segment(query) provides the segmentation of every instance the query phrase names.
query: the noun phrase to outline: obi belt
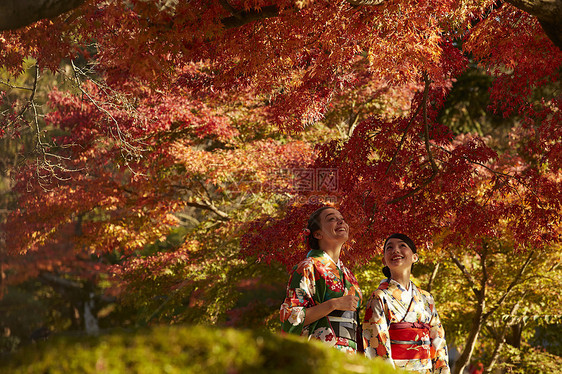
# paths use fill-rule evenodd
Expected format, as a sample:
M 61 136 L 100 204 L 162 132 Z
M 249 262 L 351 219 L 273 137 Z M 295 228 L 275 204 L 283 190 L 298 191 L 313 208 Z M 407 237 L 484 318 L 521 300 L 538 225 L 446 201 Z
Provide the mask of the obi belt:
M 389 327 L 389 331 L 392 354 L 392 359 L 402 359 L 406 360 L 413 359 L 431 359 L 436 357 L 435 351 L 431 344 L 429 333 L 430 325 L 425 323 L 418 323 L 400 322 L 398 323 L 391 323 Z
M 337 337 L 347 339 L 356 342 L 357 336 L 357 332 L 358 324 L 357 320 L 358 316 L 356 311 L 349 311 L 333 310 L 327 317 L 334 332 Z

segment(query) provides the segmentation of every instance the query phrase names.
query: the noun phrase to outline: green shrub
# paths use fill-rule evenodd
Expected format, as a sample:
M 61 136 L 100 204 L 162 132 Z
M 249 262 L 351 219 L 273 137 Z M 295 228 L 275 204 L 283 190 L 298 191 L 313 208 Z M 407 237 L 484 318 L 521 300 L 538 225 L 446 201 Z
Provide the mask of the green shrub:
M 308 342 L 298 336 L 283 336 L 265 331 L 257 331 L 213 328 L 201 326 L 163 326 L 150 329 L 143 329 L 132 331 L 115 331 L 95 337 L 70 337 L 58 336 L 36 345 L 30 346 L 10 356 L 0 364 L 0 372 L 15 373 L 166 373 L 298 373 L 366 373 L 378 374 L 395 373 L 394 369 L 379 360 L 370 360 L 362 356 L 345 354 L 318 342 Z
M 520 350 L 510 346 L 506 346 L 506 350 L 503 354 L 505 362 L 499 365 L 498 366 L 504 370 L 514 374 L 559 374 L 562 367 L 562 357 L 554 355 L 543 350 L 527 345 L 523 345 Z

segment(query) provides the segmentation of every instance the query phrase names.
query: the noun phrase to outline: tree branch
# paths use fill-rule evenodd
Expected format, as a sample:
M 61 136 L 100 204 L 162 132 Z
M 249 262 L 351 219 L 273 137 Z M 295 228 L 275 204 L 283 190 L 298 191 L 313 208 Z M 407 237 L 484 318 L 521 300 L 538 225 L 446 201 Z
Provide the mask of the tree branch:
M 63 287 L 67 289 L 79 290 L 83 290 L 83 285 L 80 283 L 65 279 L 50 273 L 41 273 L 39 277 L 39 279 L 43 279 L 48 282 L 56 284 Z
M 471 275 L 466 268 L 453 253 L 450 249 L 449 254 L 451 259 L 456 266 L 460 269 L 465 278 L 468 282 L 475 296 L 479 297 L 480 293 L 480 290 L 478 290 L 474 281 Z
M 74 78 L 68 80 L 72 85 L 82 93 L 83 97 L 87 98 L 100 112 L 104 114 L 109 122 L 114 124 L 114 126 L 109 126 L 109 133 L 120 145 L 119 149 L 123 160 L 130 171 L 136 175 L 141 174 L 130 167 L 129 161 L 142 159 L 142 153 L 147 150 L 141 139 L 136 139 L 132 138 L 131 134 L 123 130 L 118 120 L 112 114 L 110 110 L 114 108 L 122 109 L 132 114 L 132 118 L 138 113 L 134 105 L 123 95 L 109 87 L 105 82 L 94 79 L 85 71 L 79 67 L 71 59 L 71 65 L 73 70 Z M 81 78 L 87 79 L 99 88 L 100 92 L 108 97 L 107 102 L 101 102 L 91 95 L 82 85 Z
M 521 10 L 530 14 L 536 17 L 546 35 L 561 51 L 562 49 L 562 0 L 507 0 L 506 2 Z
M 560 27 L 560 21 L 562 17 L 562 0 L 506 0 L 506 2 L 521 10 L 530 14 L 538 18 L 539 20 L 552 24 L 558 24 Z
M 147 324 L 153 319 L 158 316 L 170 301 L 174 297 L 184 288 L 188 285 L 193 283 L 192 278 L 190 278 L 183 281 L 172 291 L 166 296 L 164 302 L 160 304 L 152 314 L 146 319 L 144 323 Z M 192 295 L 194 289 L 189 293 L 188 298 Z
M 486 261 L 488 254 L 488 245 L 486 241 L 482 245 L 482 252 L 480 255 L 480 263 L 482 270 L 482 276 L 480 279 L 480 290 L 482 294 L 482 298 L 484 299 L 486 295 L 485 296 L 486 290 L 486 284 L 489 278 L 489 274 L 488 274 Z M 483 322 L 486 318 L 486 314 L 483 314 L 482 319 Z
M 26 26 L 43 19 L 51 19 L 78 7 L 83 4 L 86 0 L 4 0 L 0 2 L 0 31 L 13 30 Z
M 259 20 L 276 17 L 280 16 L 280 8 L 274 5 L 270 6 L 266 6 L 258 10 L 238 11 L 230 5 L 227 0 L 220 0 L 221 6 L 232 14 L 232 17 L 223 18 L 221 22 L 227 30 L 228 29 L 242 26 L 248 23 Z M 385 0 L 347 0 L 347 2 L 353 6 L 362 6 L 377 5 L 381 4 Z
M 429 139 L 429 124 L 427 111 L 429 88 L 431 82 L 427 74 L 428 73 L 424 73 L 424 79 L 425 85 L 423 101 L 424 103 L 423 109 L 424 131 L 424 138 L 426 151 L 434 174 L 436 175 L 438 171 L 438 168 L 435 162 L 433 155 L 431 151 Z
M 222 220 L 230 220 L 230 216 L 225 212 L 219 209 L 213 204 L 206 199 L 201 202 L 185 202 L 186 205 L 203 209 L 208 210 L 216 214 Z
M 406 194 L 397 198 L 387 201 L 387 204 L 392 204 L 400 201 L 412 196 L 433 181 L 437 175 L 439 170 L 435 161 L 433 155 L 431 151 L 429 139 L 429 123 L 428 118 L 427 111 L 429 88 L 431 82 L 429 78 L 425 72 L 424 74 L 424 80 L 425 84 L 422 102 L 419 106 L 423 106 L 424 135 L 424 139 L 426 151 L 431 165 L 432 171 L 431 176 L 423 181 L 422 184 L 417 187 Z
M 226 0 L 219 0 L 219 2 L 223 8 L 232 14 L 235 18 L 240 19 L 241 19 L 240 12 L 239 12 Z
M 225 1 L 220 1 L 224 8 L 225 4 L 224 3 L 228 4 L 227 9 L 234 15 L 230 17 L 224 18 L 221 21 L 225 28 L 228 29 L 239 27 L 252 22 L 259 20 L 276 17 L 280 16 L 280 12 L 278 7 L 274 5 L 264 7 L 259 10 L 251 10 L 247 11 L 237 12 Z
M 33 88 L 26 87 L 22 86 L 17 86 L 13 85 L 8 82 L 4 81 L 0 79 L 0 84 L 4 85 L 12 89 L 19 89 L 33 91 Z
M 385 1 L 386 0 L 347 0 L 348 3 L 355 6 L 368 5 L 366 6 L 373 5 L 378 5 Z
M 199 181 L 200 184 L 207 195 L 207 198 L 203 197 L 199 192 L 195 194 L 199 195 L 200 201 L 186 201 L 185 204 L 189 206 L 199 208 L 210 211 L 216 214 L 221 220 L 226 221 L 230 220 L 231 217 L 225 212 L 216 207 L 212 201 L 211 197 L 208 191 L 203 184 Z M 189 190 L 191 189 L 187 187 L 182 185 L 172 185 L 171 187 L 179 189 Z
M 415 116 L 416 118 L 422 108 L 420 104 L 416 110 L 412 117 L 410 119 L 406 128 L 403 133 L 401 140 L 388 166 L 385 172 L 386 176 L 389 172 L 393 164 L 405 141 L 407 133 L 408 133 L 414 122 Z
M 522 300 L 526 297 L 526 291 L 525 293 L 513 306 L 499 336 L 495 336 L 496 345 L 489 364 L 487 366 L 485 373 L 491 373 L 499 357 L 499 354 L 505 343 L 505 337 L 507 330 L 512 324 L 511 320 L 518 309 Z
M 542 200 L 535 190 L 525 182 L 525 179 L 518 176 L 494 170 L 488 166 L 478 161 L 471 160 L 468 156 L 460 155 L 459 157 L 471 163 L 482 167 L 494 174 L 503 177 L 513 179 L 522 186 L 532 193 L 536 197 L 538 201 Z M 432 147 L 436 147 L 452 156 L 453 154 L 451 151 L 439 145 L 431 144 Z M 518 192 L 516 189 L 515 191 L 517 194 Z
M 428 281 L 427 286 L 426 288 L 427 292 L 431 292 L 433 283 L 436 278 L 440 264 L 441 263 L 437 262 L 434 267 L 431 275 Z
M 519 282 L 525 270 L 530 263 L 533 259 L 534 251 L 531 252 L 522 267 L 520 268 L 518 273 L 507 288 L 505 292 L 498 301 L 494 307 L 490 309 L 487 313 L 484 314 L 484 319 L 488 318 L 492 314 L 499 308 L 513 289 Z

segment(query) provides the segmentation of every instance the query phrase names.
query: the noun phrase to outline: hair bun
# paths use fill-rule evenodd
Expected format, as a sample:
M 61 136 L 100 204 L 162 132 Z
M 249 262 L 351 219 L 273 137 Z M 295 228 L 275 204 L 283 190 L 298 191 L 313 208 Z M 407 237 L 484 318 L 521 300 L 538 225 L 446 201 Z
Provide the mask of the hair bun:
M 388 266 L 384 266 L 382 269 L 383 274 L 388 278 L 391 278 L 391 274 L 390 269 Z

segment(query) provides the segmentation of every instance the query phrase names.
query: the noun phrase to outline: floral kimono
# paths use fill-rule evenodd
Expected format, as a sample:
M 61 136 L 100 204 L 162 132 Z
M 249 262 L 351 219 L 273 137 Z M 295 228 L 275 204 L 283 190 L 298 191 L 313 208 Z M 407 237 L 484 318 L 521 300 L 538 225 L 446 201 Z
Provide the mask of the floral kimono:
M 404 289 L 399 283 L 392 279 L 382 281 L 377 289 L 372 295 L 367 304 L 363 327 L 363 334 L 366 357 L 372 357 L 380 356 L 398 368 L 421 373 L 435 373 L 446 374 L 450 373 L 447 348 L 443 330 L 435 305 L 433 298 L 428 292 L 420 290 L 410 281 L 410 290 Z
M 328 300 L 352 294 L 356 295 L 360 299 L 357 306 L 358 310 L 361 304 L 362 295 L 356 279 L 352 273 L 338 260 L 337 265 L 327 253 L 321 250 L 311 250 L 308 254 L 306 259 L 299 263 L 293 270 L 287 289 L 287 295 L 280 309 L 281 326 L 283 331 L 320 340 L 343 351 L 355 352 L 357 348 L 356 342 L 345 338 L 337 337 L 327 317 L 322 318 L 304 327 L 304 321 L 307 308 L 320 304 Z

